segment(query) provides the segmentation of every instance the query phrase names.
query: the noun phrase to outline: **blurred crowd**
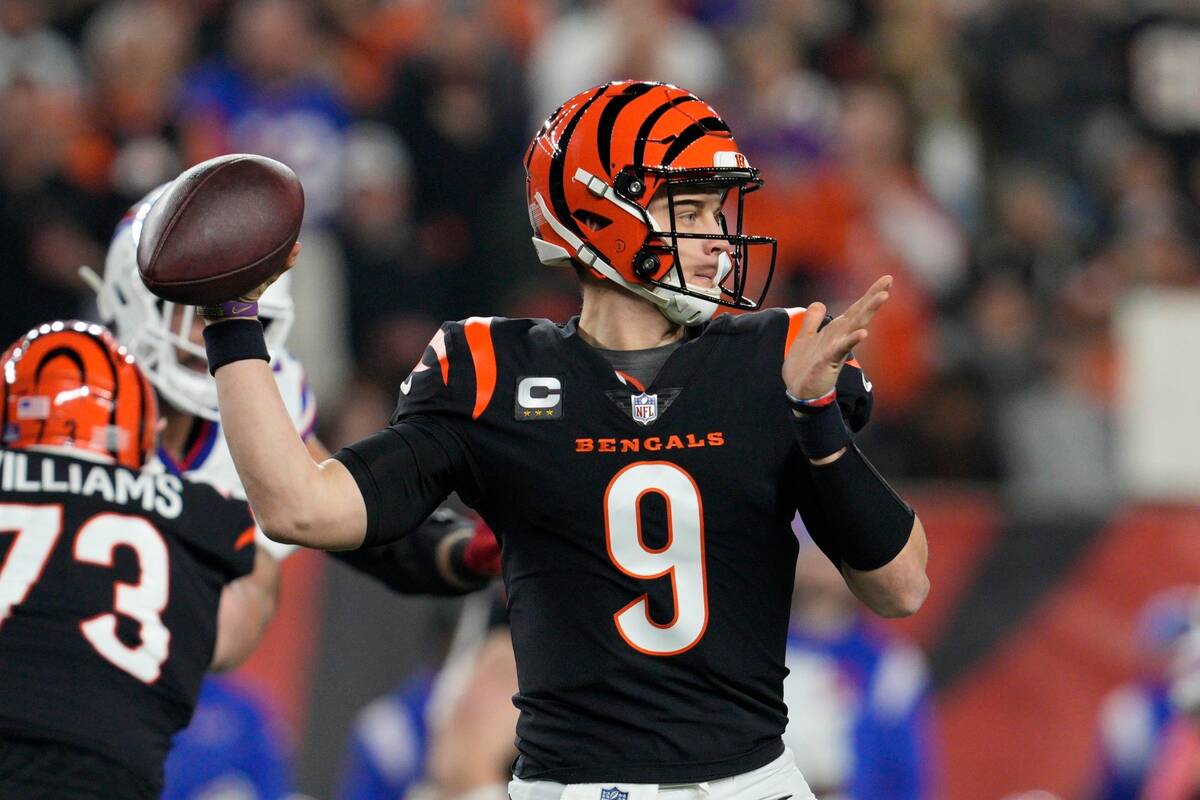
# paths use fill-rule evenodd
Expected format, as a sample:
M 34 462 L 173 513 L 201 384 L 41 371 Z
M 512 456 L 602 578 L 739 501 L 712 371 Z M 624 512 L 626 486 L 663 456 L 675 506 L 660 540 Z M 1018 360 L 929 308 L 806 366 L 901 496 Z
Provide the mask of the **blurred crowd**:
M 1135 287 L 1197 285 L 1200 190 L 1200 7 L 1187 0 L 330 0 L 0 0 L 0 268 L 9 291 L 0 338 L 7 342 L 43 319 L 89 313 L 91 298 L 76 269 L 101 264 L 112 228 L 130 204 L 192 163 L 225 152 L 252 151 L 281 159 L 299 173 L 308 197 L 292 347 L 308 367 L 323 409 L 322 438 L 335 447 L 377 428 L 437 322 L 477 314 L 566 318 L 579 304 L 573 275 L 537 265 L 528 237 L 520 156 L 541 119 L 575 91 L 609 78 L 659 78 L 693 90 L 720 109 L 767 186 L 748 200 L 748 229 L 780 239 L 771 304 L 800 306 L 819 299 L 838 309 L 884 271 L 897 275 L 898 289 L 860 356 L 878 394 L 868 448 L 885 473 L 922 478 L 1001 482 L 1015 510 L 1103 514 L 1114 496 L 1111 442 L 1114 360 L 1110 328 L 1117 303 Z

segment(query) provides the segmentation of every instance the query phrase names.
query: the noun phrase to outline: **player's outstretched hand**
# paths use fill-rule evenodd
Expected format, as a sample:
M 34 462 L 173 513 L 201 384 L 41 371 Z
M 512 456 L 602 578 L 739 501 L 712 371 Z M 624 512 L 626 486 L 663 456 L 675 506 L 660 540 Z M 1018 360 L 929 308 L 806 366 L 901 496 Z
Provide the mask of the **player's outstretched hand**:
M 868 326 L 875 314 L 888 298 L 894 278 L 886 275 L 877 280 L 854 304 L 824 327 L 819 328 L 827 312 L 823 303 L 815 302 L 808 306 L 801 327 L 783 364 L 782 375 L 787 391 L 796 398 L 805 399 L 821 397 L 833 390 L 845 360 L 853 348 L 867 338 Z
M 257 315 L 257 302 L 269 287 L 296 264 L 301 248 L 300 242 L 295 242 L 283 268 L 261 284 L 239 297 L 225 303 L 201 306 L 198 312 L 210 323 L 235 318 L 252 317 Z

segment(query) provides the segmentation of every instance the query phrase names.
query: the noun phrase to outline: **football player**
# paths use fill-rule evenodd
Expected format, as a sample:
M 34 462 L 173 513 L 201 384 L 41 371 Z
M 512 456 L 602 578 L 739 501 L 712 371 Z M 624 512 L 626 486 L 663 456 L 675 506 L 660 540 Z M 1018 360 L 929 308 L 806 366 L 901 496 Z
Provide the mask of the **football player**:
M 220 428 L 214 379 L 209 375 L 200 333 L 202 323 L 192 307 L 161 301 L 147 289 L 138 272 L 136 254 L 141 224 L 166 185 L 156 188 L 133 206 L 119 223 L 107 251 L 103 279 L 85 266 L 80 273 L 96 289 L 100 316 L 141 363 L 162 401 L 160 408 L 165 424 L 150 467 L 189 476 L 215 484 L 241 498 L 245 495 Z M 402 593 L 457 594 L 481 588 L 498 572 L 497 550 L 492 533 L 447 509 L 437 512 L 412 540 L 391 547 L 336 554 L 339 559 Z M 301 364 L 284 346 L 295 314 L 285 275 L 259 299 L 260 314 L 271 359 L 271 369 L 293 425 L 310 455 L 320 463 L 330 455 L 314 434 L 318 409 Z M 278 562 L 296 548 L 271 541 L 257 532 L 258 547 Z M 274 592 L 260 597 L 273 610 Z
M 926 539 L 919 520 L 858 450 L 840 412 L 839 396 L 869 388 L 860 370 L 846 364 L 892 287 L 887 275 L 827 325 L 824 305 L 749 313 L 762 301 L 747 296 L 752 259 L 768 277 L 774 262 L 774 239 L 742 234 L 742 198 L 762 183 L 718 114 L 702 100 L 670 84 L 622 81 L 595 87 L 567 101 L 537 132 L 525 158 L 535 248 L 542 263 L 573 266 L 582 281 L 582 313 L 562 324 L 530 319 L 475 318 L 443 325 L 400 390 L 399 404 L 388 427 L 317 465 L 297 442 L 271 376 L 261 325 L 248 306 L 263 290 L 203 310 L 208 364 L 216 377 L 221 418 L 235 463 L 265 531 L 279 541 L 336 549 L 394 541 L 410 531 L 453 490 L 479 511 L 500 540 L 520 690 L 512 800 L 547 797 L 646 798 L 668 783 L 683 797 L 808 798 L 812 795 L 780 738 L 788 719 L 781 689 L 796 543 L 789 525 L 795 511 L 854 593 L 877 613 L 893 616 L 915 613 L 928 592 Z
M 208 373 L 200 332 L 202 322 L 191 307 L 160 301 L 146 289 L 137 269 L 136 250 L 142 222 L 165 185 L 152 191 L 130 209 L 117 226 L 106 255 L 103 279 L 85 267 L 80 273 L 96 289 L 100 314 L 143 366 L 161 401 L 162 433 L 146 468 L 206 481 L 241 498 L 245 496 L 218 421 L 215 383 Z M 499 570 L 497 544 L 486 526 L 474 525 L 449 509 L 439 509 L 409 538 L 390 545 L 334 554 L 340 560 L 400 593 L 459 594 L 482 588 Z M 272 542 L 256 530 L 257 554 L 253 577 L 230 586 L 222 603 L 220 632 L 227 655 L 223 667 L 232 667 L 248 658 L 274 614 L 279 588 L 279 563 L 296 548 Z M 314 434 L 318 408 L 301 364 L 284 346 L 295 313 L 285 277 L 260 299 L 260 312 L 272 358 L 271 369 L 295 431 L 312 457 L 321 462 L 329 455 Z M 167 762 L 168 794 L 203 774 L 215 785 L 237 765 L 216 763 L 187 730 L 180 734 L 181 754 L 205 752 L 204 764 L 189 764 L 182 756 Z M 208 687 L 200 698 L 219 695 L 218 687 Z
M 228 499 L 211 486 L 143 469 L 152 450 L 158 421 L 155 394 L 131 355 L 100 325 L 70 321 L 44 324 L 30 332 L 0 357 L 3 447 L 0 451 L 0 536 L 6 542 L 0 565 L 0 796 L 25 798 L 158 798 L 171 736 L 189 722 L 205 670 L 230 666 L 252 645 L 239 638 L 262 630 L 253 605 L 239 609 L 252 623 L 218 634 L 218 607 L 233 609 L 245 594 L 226 597 L 251 577 L 255 556 L 253 521 L 245 501 Z

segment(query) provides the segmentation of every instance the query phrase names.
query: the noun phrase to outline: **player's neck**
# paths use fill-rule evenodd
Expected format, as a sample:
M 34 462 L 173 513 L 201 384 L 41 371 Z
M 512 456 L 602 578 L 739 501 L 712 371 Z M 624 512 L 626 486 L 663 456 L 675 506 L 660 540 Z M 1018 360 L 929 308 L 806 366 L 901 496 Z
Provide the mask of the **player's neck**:
M 159 444 L 171 457 L 177 460 L 183 456 L 189 436 L 196 419 L 193 415 L 166 409 L 163 415 L 164 425 L 159 437 Z
M 605 285 L 587 285 L 584 290 L 579 325 L 580 336 L 593 347 L 610 350 L 642 350 L 666 345 L 679 340 L 684 334 L 683 326 L 671 323 L 649 302 L 618 288 Z

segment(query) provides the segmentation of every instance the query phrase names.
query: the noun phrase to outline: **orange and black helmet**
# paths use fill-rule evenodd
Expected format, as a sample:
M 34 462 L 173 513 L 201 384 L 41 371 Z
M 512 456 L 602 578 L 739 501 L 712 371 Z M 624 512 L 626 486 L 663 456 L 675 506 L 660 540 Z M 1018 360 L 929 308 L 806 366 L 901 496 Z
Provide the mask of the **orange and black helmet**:
M 58 321 L 38 326 L 8 348 L 1 358 L 0 407 L 4 445 L 15 449 L 41 445 L 69 447 L 110 458 L 117 464 L 136 469 L 144 464 L 156 440 L 157 407 L 153 390 L 133 358 L 103 326 L 79 321 Z
M 775 239 L 742 234 L 743 195 L 761 186 L 759 175 L 740 151 L 728 127 L 711 106 L 685 90 L 660 82 L 620 81 L 592 88 L 568 100 L 547 119 L 532 141 L 525 158 L 528 200 L 535 245 L 543 264 L 577 263 L 654 303 L 673 321 L 691 325 L 710 318 L 717 304 L 740 309 L 756 309 L 766 293 L 774 267 Z M 725 234 L 678 233 L 672 220 L 670 230 L 661 228 L 647 211 L 652 198 L 663 192 L 669 201 L 680 188 L 715 188 L 726 194 L 725 208 L 736 195 L 736 226 L 725 223 Z M 722 269 L 719 292 L 687 286 L 677 255 L 677 241 L 683 238 L 722 239 L 733 245 L 732 262 Z M 758 299 L 746 298 L 750 246 L 763 245 L 771 250 L 765 276 L 756 280 Z

